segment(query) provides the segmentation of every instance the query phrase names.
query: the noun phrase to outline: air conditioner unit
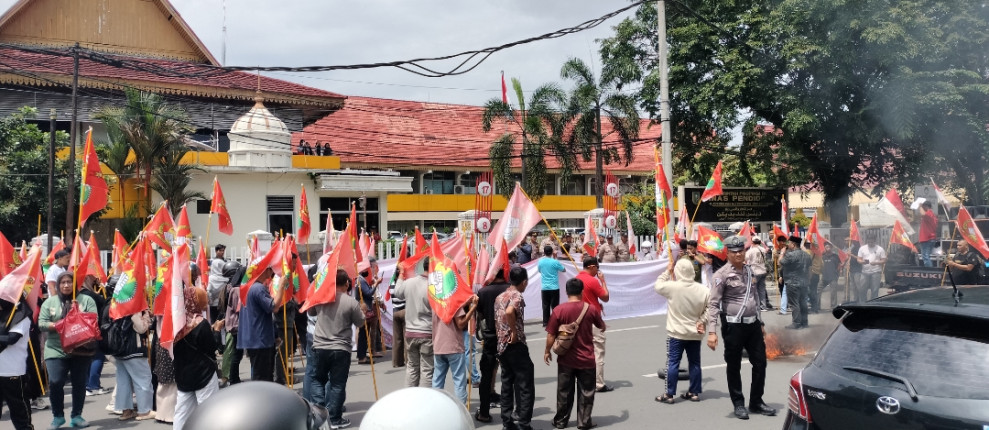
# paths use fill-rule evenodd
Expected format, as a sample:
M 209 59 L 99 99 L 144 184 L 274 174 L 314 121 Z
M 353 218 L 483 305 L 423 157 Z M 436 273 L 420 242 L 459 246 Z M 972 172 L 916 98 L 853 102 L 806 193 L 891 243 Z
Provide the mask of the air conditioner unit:
M 454 190 L 454 194 L 464 194 L 465 190 L 465 187 L 462 185 L 455 185 Z
M 434 193 L 432 189 L 428 189 L 428 187 L 425 191 L 425 194 L 432 194 Z

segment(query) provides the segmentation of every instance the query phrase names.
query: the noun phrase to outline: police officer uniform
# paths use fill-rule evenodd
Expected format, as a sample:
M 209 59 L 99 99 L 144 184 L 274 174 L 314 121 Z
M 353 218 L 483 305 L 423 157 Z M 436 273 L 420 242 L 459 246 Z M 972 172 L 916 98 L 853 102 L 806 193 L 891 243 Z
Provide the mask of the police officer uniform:
M 741 419 L 749 419 L 748 412 L 771 416 L 776 415 L 776 410 L 769 407 L 763 401 L 767 361 L 763 328 L 764 324 L 760 316 L 755 278 L 749 266 L 744 264 L 744 253 L 742 263 L 737 269 L 731 262 L 732 256 L 728 256 L 730 262 L 714 273 L 707 318 L 708 346 L 714 349 L 717 342 L 717 326 L 721 325 L 725 351 L 724 356 L 727 367 L 727 379 L 730 397 L 735 409 L 734 414 Z M 743 349 L 747 352 L 752 368 L 752 377 L 748 411 L 745 406 L 745 398 L 742 391 L 741 362 Z M 744 252 L 745 240 L 737 236 L 724 240 L 725 248 L 731 253 Z
M 553 240 L 552 236 L 548 236 L 541 241 L 539 245 L 538 253 L 539 257 L 543 255 L 545 247 L 548 246 L 552 247 L 555 254 L 560 256 L 560 250 L 559 246 L 555 240 Z
M 605 263 L 613 263 L 617 262 L 618 251 L 614 244 L 610 244 L 606 242 L 599 246 L 597 252 L 597 256 L 600 262 Z M 610 240 L 613 236 L 609 234 L 608 237 Z
M 627 262 L 631 261 L 631 256 L 629 246 L 627 243 L 621 241 L 615 245 L 616 250 L 617 254 L 617 262 Z

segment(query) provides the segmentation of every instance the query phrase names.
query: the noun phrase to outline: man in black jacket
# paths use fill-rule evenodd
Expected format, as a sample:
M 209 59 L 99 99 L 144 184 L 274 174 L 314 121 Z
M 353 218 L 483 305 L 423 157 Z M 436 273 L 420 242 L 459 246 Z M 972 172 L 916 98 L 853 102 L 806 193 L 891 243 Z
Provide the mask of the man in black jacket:
M 477 320 L 477 330 L 482 342 L 480 366 L 481 377 L 479 390 L 480 404 L 474 416 L 480 422 L 491 422 L 490 409 L 492 402 L 497 404 L 500 400 L 494 390 L 494 376 L 497 370 L 497 345 L 498 341 L 496 331 L 494 306 L 496 298 L 507 289 L 509 285 L 506 281 L 503 270 L 499 270 L 490 284 L 480 289 L 476 316 Z

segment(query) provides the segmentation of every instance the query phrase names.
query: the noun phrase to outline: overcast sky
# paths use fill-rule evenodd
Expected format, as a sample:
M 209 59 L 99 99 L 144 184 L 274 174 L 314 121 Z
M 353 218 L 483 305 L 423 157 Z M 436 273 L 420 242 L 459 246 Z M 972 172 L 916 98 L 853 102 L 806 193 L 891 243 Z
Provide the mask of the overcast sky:
M 575 25 L 629 5 L 628 0 L 505 0 L 501 1 L 297 0 L 226 0 L 226 65 L 251 66 L 294 66 L 358 64 L 437 56 L 494 46 Z M 272 76 L 347 95 L 479 105 L 491 98 L 500 97 L 500 71 L 504 70 L 506 78 L 519 77 L 525 90 L 531 90 L 544 83 L 559 82 L 559 68 L 569 57 L 579 57 L 599 70 L 598 39 L 611 35 L 612 29 L 629 12 L 588 31 L 508 49 L 493 55 L 474 71 L 462 76 L 435 78 L 420 77 L 395 68 L 317 73 L 267 73 Z M 221 59 L 223 48 L 223 0 L 171 0 L 174 6 L 216 58 Z M 0 0 L 0 10 L 6 11 L 15 0 Z

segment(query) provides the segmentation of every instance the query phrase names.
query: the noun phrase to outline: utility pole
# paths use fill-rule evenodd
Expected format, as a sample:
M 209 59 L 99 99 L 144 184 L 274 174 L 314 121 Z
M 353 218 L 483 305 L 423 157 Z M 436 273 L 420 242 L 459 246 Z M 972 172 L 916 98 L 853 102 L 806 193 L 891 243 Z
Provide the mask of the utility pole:
M 604 178 L 602 152 L 603 154 L 603 143 L 601 115 L 601 110 L 600 103 L 598 102 L 595 109 L 595 123 L 596 129 L 595 138 L 596 142 L 595 167 L 595 179 L 597 187 L 596 195 L 596 207 L 603 208 L 603 204 L 604 186 L 603 182 Z
M 56 120 L 57 118 L 56 109 L 50 109 L 50 139 L 48 167 L 48 182 L 47 195 L 48 199 L 47 212 L 47 249 L 49 253 L 53 246 L 53 216 L 54 184 L 55 155 L 56 135 Z
M 658 12 L 658 51 L 660 74 L 661 134 L 661 146 L 662 166 L 668 183 L 672 184 L 672 162 L 671 145 L 672 138 L 671 134 L 670 111 L 669 79 L 668 72 L 668 54 L 665 11 L 665 0 L 658 0 L 657 4 Z M 670 228 L 674 220 L 670 219 L 666 227 Z M 686 216 L 684 213 L 679 216 Z
M 77 121 L 78 111 L 78 102 L 77 98 L 79 71 L 79 45 L 77 42 L 72 49 L 73 55 L 73 74 L 71 98 L 71 103 L 70 146 L 67 181 L 66 204 L 66 225 L 65 230 L 67 236 L 62 239 L 65 240 L 70 237 L 74 238 L 73 233 L 75 226 L 75 203 L 74 194 L 76 191 L 74 182 L 76 150 L 76 142 L 78 131 Z

